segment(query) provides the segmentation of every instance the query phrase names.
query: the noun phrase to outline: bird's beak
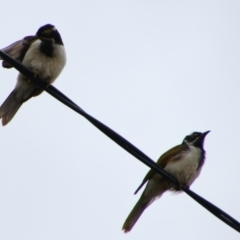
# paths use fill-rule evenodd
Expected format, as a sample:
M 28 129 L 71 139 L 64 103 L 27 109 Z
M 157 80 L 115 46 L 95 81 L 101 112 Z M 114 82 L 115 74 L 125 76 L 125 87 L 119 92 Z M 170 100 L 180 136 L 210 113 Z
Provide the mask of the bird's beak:
M 207 132 L 203 132 L 202 135 L 199 136 L 196 141 L 201 142 L 199 141 L 203 141 L 206 136 L 210 131 L 205 131 Z
M 202 134 L 200 137 L 201 138 L 205 138 L 206 136 L 210 131 L 210 130 L 203 133 Z
M 203 133 L 194 141 L 194 145 L 196 146 L 203 147 L 204 137 L 205 139 L 206 135 L 211 131 L 207 131 Z

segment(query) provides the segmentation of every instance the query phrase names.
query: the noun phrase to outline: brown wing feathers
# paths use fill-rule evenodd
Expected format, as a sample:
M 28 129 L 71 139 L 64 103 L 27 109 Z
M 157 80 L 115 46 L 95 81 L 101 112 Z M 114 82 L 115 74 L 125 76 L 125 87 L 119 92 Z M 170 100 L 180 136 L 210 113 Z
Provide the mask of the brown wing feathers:
M 188 146 L 184 144 L 182 144 L 174 147 L 169 150 L 162 155 L 160 157 L 157 162 L 157 163 L 160 167 L 165 168 L 166 165 L 171 161 L 176 161 L 178 160 L 180 156 L 179 152 L 181 152 L 185 150 L 186 149 L 187 151 Z M 147 174 L 140 185 L 134 193 L 134 194 L 138 194 L 137 193 L 148 180 L 151 179 L 156 172 L 155 171 L 151 169 Z
M 23 59 L 25 55 L 25 54 L 29 47 L 32 42 L 32 41 L 36 40 L 36 36 L 28 36 L 23 39 L 15 42 L 8 46 L 0 50 L 3 52 L 7 54 L 14 59 L 20 61 L 21 63 Z M 12 68 L 12 67 L 8 62 L 4 60 L 2 63 L 2 66 L 5 68 Z

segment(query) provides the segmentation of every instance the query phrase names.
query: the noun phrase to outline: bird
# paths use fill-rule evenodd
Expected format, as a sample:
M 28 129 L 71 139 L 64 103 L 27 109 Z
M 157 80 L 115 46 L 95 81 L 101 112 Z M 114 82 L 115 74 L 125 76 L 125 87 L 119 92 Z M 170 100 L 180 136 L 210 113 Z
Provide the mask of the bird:
M 19 40 L 0 50 L 14 59 L 18 61 L 31 70 L 37 76 L 41 77 L 49 85 L 55 81 L 63 69 L 66 63 L 66 54 L 63 42 L 60 34 L 53 24 L 46 24 L 39 28 L 35 35 L 22 38 L 24 39 Z M 0 118 L 3 126 L 7 125 L 12 119 L 23 103 L 33 97 L 37 96 L 43 92 L 43 90 L 30 81 L 23 75 L 19 73 L 17 78 L 17 82 L 14 89 L 0 107 Z M 2 62 L 2 66 L 5 68 L 12 68 L 11 64 L 1 58 Z
M 171 175 L 176 178 L 181 186 L 185 185 L 187 188 L 191 185 L 199 175 L 205 160 L 204 140 L 206 136 L 210 131 L 202 132 L 194 132 L 187 136 L 183 139 L 182 143 L 172 148 L 159 157 L 157 164 L 161 167 Z M 181 192 L 181 187 L 175 185 L 165 178 L 151 169 L 147 174 L 140 185 L 137 189 L 134 194 L 136 194 L 147 182 L 147 184 L 141 196 L 136 204 L 128 216 L 123 225 L 122 230 L 126 233 L 130 231 L 146 208 L 155 200 L 163 195 L 163 193 L 169 190 L 176 192 Z

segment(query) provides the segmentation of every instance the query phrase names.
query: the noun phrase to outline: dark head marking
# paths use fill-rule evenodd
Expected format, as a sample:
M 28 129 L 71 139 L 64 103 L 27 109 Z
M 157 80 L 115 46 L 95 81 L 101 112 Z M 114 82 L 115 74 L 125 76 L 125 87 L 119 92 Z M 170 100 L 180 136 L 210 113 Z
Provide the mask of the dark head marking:
M 186 141 L 189 143 L 191 143 L 203 134 L 200 132 L 194 132 L 192 133 L 189 135 L 188 135 L 184 138 L 183 142 Z
M 193 133 L 189 135 L 184 138 L 183 143 L 186 143 L 194 146 L 203 149 L 204 140 L 206 136 L 210 131 L 207 131 L 202 133 L 200 132 L 193 132 Z
M 47 24 L 39 28 L 36 34 L 36 36 L 43 40 L 49 41 L 53 41 L 57 44 L 59 44 L 63 45 L 63 43 L 61 37 L 59 33 L 55 27 L 56 26 L 54 26 L 50 24 Z

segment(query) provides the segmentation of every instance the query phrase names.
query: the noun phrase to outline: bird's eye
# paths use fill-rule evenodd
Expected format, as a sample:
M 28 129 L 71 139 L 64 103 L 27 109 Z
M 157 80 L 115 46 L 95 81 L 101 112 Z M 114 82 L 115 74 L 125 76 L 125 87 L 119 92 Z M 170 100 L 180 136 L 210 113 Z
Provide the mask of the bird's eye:
M 47 36 L 51 34 L 52 33 L 52 29 L 49 29 L 45 30 L 43 33 L 42 31 L 42 35 Z

